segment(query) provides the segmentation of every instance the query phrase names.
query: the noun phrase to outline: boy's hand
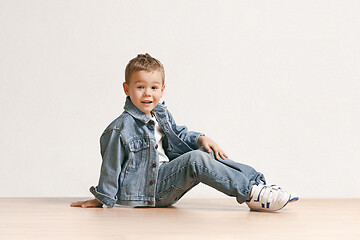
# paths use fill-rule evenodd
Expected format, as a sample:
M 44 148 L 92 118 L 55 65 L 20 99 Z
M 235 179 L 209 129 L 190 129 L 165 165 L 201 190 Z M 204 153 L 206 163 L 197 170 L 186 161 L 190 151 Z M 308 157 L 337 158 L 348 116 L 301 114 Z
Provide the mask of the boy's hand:
M 71 205 L 69 206 L 74 207 L 91 208 L 96 207 L 102 207 L 103 204 L 98 200 L 95 198 L 91 200 L 81 201 L 71 203 Z
M 222 159 L 224 159 L 228 157 L 225 153 L 213 140 L 208 137 L 204 136 L 200 136 L 198 139 L 198 143 L 200 147 L 204 147 L 207 152 L 211 153 L 211 149 L 214 151 L 216 159 L 219 159 L 219 155 Z

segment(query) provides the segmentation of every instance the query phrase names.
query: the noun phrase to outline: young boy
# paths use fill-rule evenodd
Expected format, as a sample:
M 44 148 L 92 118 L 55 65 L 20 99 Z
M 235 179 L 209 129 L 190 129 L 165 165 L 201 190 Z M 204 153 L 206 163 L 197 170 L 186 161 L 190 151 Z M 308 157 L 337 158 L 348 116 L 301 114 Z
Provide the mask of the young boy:
M 100 207 L 104 204 L 110 208 L 116 204 L 132 206 L 166 207 L 175 203 L 188 191 L 201 182 L 214 188 L 230 196 L 234 196 L 239 204 L 246 202 L 250 209 L 264 211 L 278 211 L 288 203 L 299 199 L 275 185 L 267 186 L 263 175 L 251 167 L 231 160 L 217 144 L 205 135 L 197 132 L 190 131 L 184 126 L 178 126 L 164 104 L 159 102 L 165 90 L 165 77 L 163 65 L 156 59 L 147 54 L 139 54 L 136 58 L 132 59 L 126 67 L 123 88 L 127 97 L 123 113 L 106 128 L 100 139 L 102 162 L 100 177 L 97 187 L 91 187 L 90 192 L 96 197 L 91 200 L 75 202 L 70 205 L 74 207 Z

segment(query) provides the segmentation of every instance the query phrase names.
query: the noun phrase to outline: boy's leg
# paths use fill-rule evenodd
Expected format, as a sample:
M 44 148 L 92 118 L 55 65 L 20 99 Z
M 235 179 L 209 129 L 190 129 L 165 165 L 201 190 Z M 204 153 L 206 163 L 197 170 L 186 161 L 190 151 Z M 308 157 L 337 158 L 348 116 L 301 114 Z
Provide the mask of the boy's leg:
M 203 147 L 201 149 L 189 152 L 167 163 L 161 164 L 159 171 L 157 183 L 156 198 L 156 206 L 170 206 L 180 199 L 184 194 L 199 183 L 201 182 L 218 190 L 230 196 L 234 196 L 239 203 L 243 203 L 249 195 L 252 185 L 266 182 L 264 176 L 253 168 L 247 165 L 235 162 L 229 159 L 216 159 L 213 152 L 208 154 Z

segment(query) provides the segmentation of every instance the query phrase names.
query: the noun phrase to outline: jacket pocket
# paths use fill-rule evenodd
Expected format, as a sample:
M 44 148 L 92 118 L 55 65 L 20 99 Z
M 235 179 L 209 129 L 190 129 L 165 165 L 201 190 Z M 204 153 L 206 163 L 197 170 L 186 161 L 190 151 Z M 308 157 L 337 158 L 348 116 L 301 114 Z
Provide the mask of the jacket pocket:
M 148 138 L 138 138 L 129 142 L 129 151 L 130 149 L 129 158 L 133 159 L 132 164 L 134 168 L 139 168 L 141 172 L 141 168 L 145 168 L 147 160 L 149 159 L 150 155 L 150 139 Z
M 151 147 L 150 146 L 150 140 L 147 138 L 143 138 L 141 139 L 136 139 L 130 142 L 129 143 L 129 147 L 130 151 L 135 152 L 139 151 L 143 149 Z

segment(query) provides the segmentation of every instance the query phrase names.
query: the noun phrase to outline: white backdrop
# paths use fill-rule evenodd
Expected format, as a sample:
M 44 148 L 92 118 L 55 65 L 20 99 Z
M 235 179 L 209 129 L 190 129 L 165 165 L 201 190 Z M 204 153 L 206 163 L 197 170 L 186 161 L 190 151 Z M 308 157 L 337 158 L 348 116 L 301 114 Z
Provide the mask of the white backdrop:
M 125 64 L 139 53 L 149 53 L 163 62 L 166 72 L 166 92 L 163 99 L 179 124 L 186 124 L 190 129 L 203 132 L 218 142 L 233 160 L 249 164 L 265 174 L 269 182 L 278 184 L 305 197 L 359 197 L 360 139 L 360 2 L 356 0 L 240 1 L 166 1 L 156 1 L 22 0 L 0 0 L 0 167 L 1 197 L 91 196 L 87 188 L 97 184 L 101 161 L 99 150 L 99 137 L 106 126 L 122 112 L 125 97 L 122 90 Z M 205 186 L 197 186 L 186 197 L 222 197 L 226 196 Z

